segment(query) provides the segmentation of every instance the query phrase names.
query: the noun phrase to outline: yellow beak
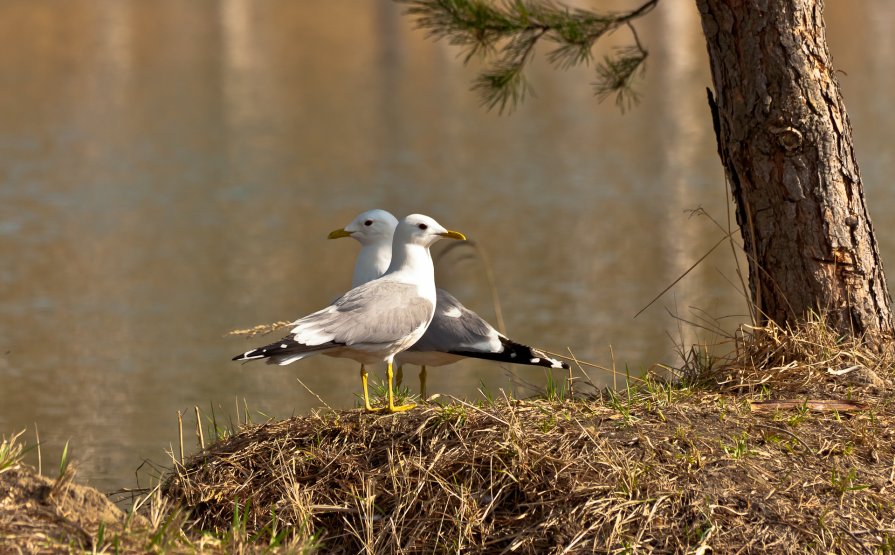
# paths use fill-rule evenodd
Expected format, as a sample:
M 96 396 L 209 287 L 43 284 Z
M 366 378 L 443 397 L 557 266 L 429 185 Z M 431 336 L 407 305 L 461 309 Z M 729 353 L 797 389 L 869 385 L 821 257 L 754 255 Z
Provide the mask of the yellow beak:
M 351 233 L 342 228 L 329 232 L 328 239 L 334 239 L 347 237 L 351 237 Z
M 466 237 L 462 233 L 455 231 L 449 230 L 442 233 L 438 233 L 439 236 L 447 238 L 462 240 L 466 240 Z

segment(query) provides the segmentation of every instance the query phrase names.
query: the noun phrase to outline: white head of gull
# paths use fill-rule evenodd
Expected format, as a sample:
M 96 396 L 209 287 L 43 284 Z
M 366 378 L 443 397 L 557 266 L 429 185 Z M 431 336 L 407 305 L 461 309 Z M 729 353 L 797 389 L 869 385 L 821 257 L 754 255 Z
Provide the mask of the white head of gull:
M 379 209 L 375 209 L 361 213 L 350 223 L 344 227 L 333 231 L 328 235 L 329 239 L 348 237 L 355 238 L 362 246 L 357 256 L 352 281 L 352 287 L 356 287 L 362 284 L 377 278 L 384 274 L 390 265 L 394 233 L 399 221 L 389 212 Z

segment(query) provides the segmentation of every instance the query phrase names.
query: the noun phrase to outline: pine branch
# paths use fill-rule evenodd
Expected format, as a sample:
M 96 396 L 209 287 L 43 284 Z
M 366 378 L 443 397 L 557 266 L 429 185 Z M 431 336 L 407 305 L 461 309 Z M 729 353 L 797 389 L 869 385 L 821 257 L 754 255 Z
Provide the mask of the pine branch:
M 614 94 L 618 105 L 623 109 L 638 100 L 633 88 L 634 80 L 643 73 L 648 52 L 641 44 L 632 22 L 654 9 L 659 0 L 648 0 L 636 9 L 626 12 L 602 14 L 568 7 L 549 0 L 395 0 L 407 6 L 405 13 L 415 18 L 417 27 L 427 31 L 428 36 L 461 47 L 466 64 L 475 56 L 489 60 L 490 64 L 475 80 L 473 86 L 488 109 L 497 108 L 500 113 L 513 110 L 532 90 L 525 76 L 525 67 L 532 57 L 536 46 L 543 38 L 554 45 L 547 53 L 547 60 L 557 69 L 566 69 L 578 65 L 591 63 L 593 46 L 601 38 L 623 26 L 628 26 L 634 38 L 634 44 L 620 49 L 597 65 L 595 91 L 599 102 Z
M 509 108 L 510 110 L 524 100 L 525 96 L 532 93 L 531 86 L 525 78 L 521 65 L 508 64 L 503 66 L 498 65 L 486 70 L 476 78 L 472 89 L 479 92 L 482 98 L 482 103 L 490 110 L 497 107 L 500 114 Z
M 635 78 L 643 73 L 645 60 L 647 56 L 647 51 L 635 47 L 618 48 L 614 57 L 605 57 L 602 63 L 597 66 L 598 79 L 594 84 L 595 93 L 600 103 L 614 93 L 616 105 L 623 111 L 639 101 L 639 96 L 632 86 Z

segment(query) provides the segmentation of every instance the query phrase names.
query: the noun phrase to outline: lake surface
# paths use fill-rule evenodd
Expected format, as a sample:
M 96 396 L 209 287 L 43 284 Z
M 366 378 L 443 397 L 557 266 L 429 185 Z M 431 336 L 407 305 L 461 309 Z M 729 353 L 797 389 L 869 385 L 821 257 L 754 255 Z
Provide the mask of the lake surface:
M 610 102 L 598 104 L 592 94 L 593 69 L 553 71 L 540 60 L 529 73 L 536 95 L 509 117 L 486 112 L 469 88 L 476 68 L 465 68 L 452 47 L 428 41 L 391 2 L 265 0 L 179 1 L 3 0 L 0 11 L 0 433 L 39 429 L 44 466 L 54 467 L 67 439 L 82 479 L 107 491 L 136 485 L 134 473 L 143 460 L 166 464 L 165 449 L 177 443 L 177 411 L 184 411 L 188 434 L 194 425 L 193 406 L 227 419 L 247 405 L 256 420 L 304 413 L 322 404 L 298 379 L 335 409 L 355 406 L 360 386 L 354 362 L 319 357 L 284 367 L 231 363 L 230 357 L 269 338 L 224 337 L 228 330 L 297 317 L 322 307 L 348 288 L 357 244 L 325 238 L 367 208 L 426 213 L 475 240 L 488 256 L 509 336 L 523 342 L 634 372 L 675 359 L 675 342 L 716 341 L 712 333 L 684 328 L 670 313 L 690 319 L 712 316 L 732 330 L 746 314 L 732 251 L 724 245 L 636 320 L 634 315 L 725 235 L 708 218 L 687 212 L 700 207 L 726 227 L 727 197 L 704 93 L 711 77 L 694 3 L 667 0 L 638 27 L 651 53 L 639 105 L 623 114 Z M 895 260 L 890 223 L 895 210 L 891 93 L 895 88 L 895 6 L 887 0 L 827 1 L 829 40 L 854 128 L 856 149 L 885 262 Z M 520 382 L 545 385 L 544 370 L 471 361 L 430 371 L 429 391 L 475 399 L 480 387 L 529 395 Z M 460 247 L 438 259 L 437 282 L 494 323 L 496 317 L 482 258 Z M 592 371 L 597 383 L 612 384 L 611 376 Z M 621 31 L 611 40 L 623 45 L 629 38 Z M 415 368 L 406 382 L 416 389 Z

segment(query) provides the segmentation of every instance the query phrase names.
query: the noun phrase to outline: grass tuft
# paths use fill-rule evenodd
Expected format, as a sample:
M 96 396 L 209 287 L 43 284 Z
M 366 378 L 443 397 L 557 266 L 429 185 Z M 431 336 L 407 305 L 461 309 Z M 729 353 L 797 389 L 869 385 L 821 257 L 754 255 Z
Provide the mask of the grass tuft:
M 26 451 L 24 444 L 18 440 L 24 434 L 25 430 L 12 434 L 8 438 L 5 435 L 0 442 L 0 474 L 8 470 L 13 469 L 20 465 Z
M 811 314 L 807 321 L 794 328 L 782 328 L 772 323 L 759 327 L 742 325 L 734 336 L 726 339 L 714 351 L 726 346 L 730 352 L 724 356 L 715 356 L 709 348 L 692 349 L 678 372 L 685 383 L 726 392 L 760 395 L 767 399 L 796 395 L 827 394 L 833 393 L 847 399 L 849 395 L 849 388 L 856 387 L 880 390 L 890 389 L 893 385 L 893 368 L 895 364 L 895 349 L 890 342 L 875 341 L 870 337 L 843 337 L 829 328 L 823 315 Z

